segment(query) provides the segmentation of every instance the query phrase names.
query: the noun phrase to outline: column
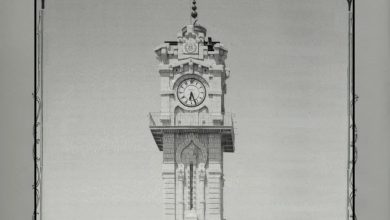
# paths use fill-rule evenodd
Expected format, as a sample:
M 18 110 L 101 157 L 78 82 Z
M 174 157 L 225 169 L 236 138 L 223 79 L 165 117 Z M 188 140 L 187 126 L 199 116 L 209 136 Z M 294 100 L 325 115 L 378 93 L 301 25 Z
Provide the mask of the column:
M 223 215 L 222 210 L 222 180 L 221 182 L 222 173 L 221 166 L 218 164 L 209 164 L 209 167 L 206 174 L 207 174 L 206 179 L 207 177 L 207 184 L 206 207 L 206 219 L 209 220 L 221 220 Z
M 184 181 L 185 177 L 184 170 L 184 166 L 183 164 L 179 164 L 177 169 L 176 172 L 177 181 L 176 184 L 177 184 L 176 191 L 176 220 L 184 220 Z
M 204 220 L 205 218 L 205 181 L 206 179 L 205 166 L 202 162 L 200 165 L 199 163 L 198 174 L 199 183 L 198 188 L 198 197 L 197 195 L 198 201 L 198 206 L 197 204 L 198 209 L 198 213 L 199 220 Z
M 163 182 L 163 197 L 164 207 L 163 205 L 164 210 L 163 214 L 164 218 L 162 219 L 167 220 L 175 220 L 175 179 L 174 164 L 163 164 L 163 170 L 162 174 Z
M 217 133 L 210 133 L 209 136 L 209 162 L 208 167 L 206 171 L 206 191 L 205 195 L 206 199 L 206 220 L 221 220 L 223 216 L 223 187 L 221 179 L 223 172 L 223 153 L 221 143 L 221 135 Z
M 184 171 L 184 216 L 186 216 L 186 215 L 190 209 L 190 168 L 189 166 L 185 166 Z
M 175 220 L 175 208 L 176 210 L 175 203 L 176 203 L 175 198 L 175 174 L 174 151 L 174 138 L 173 134 L 166 133 L 163 137 L 163 163 L 162 168 L 163 190 L 163 220 Z

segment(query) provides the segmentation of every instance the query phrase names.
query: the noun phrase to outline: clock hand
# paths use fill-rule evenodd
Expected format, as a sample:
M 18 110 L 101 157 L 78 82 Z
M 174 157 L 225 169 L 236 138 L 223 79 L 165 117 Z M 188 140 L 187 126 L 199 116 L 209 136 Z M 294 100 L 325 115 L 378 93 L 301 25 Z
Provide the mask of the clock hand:
M 190 98 L 189 96 L 190 101 L 192 96 L 192 99 L 195 103 L 196 105 L 196 101 L 194 97 L 192 92 L 190 92 Z

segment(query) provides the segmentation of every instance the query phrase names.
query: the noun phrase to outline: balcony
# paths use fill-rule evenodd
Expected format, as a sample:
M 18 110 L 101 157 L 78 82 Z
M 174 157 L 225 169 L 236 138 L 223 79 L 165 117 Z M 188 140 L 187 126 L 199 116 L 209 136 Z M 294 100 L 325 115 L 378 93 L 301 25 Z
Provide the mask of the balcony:
M 222 138 L 221 142 L 224 150 L 224 152 L 234 152 L 234 136 L 233 115 L 230 113 L 220 114 L 222 113 L 214 113 L 201 114 L 197 113 L 180 113 L 175 116 L 175 115 L 168 113 L 149 113 L 149 126 L 156 143 L 160 151 L 164 150 L 163 149 L 163 132 L 195 132 L 214 133 L 216 132 L 221 134 Z

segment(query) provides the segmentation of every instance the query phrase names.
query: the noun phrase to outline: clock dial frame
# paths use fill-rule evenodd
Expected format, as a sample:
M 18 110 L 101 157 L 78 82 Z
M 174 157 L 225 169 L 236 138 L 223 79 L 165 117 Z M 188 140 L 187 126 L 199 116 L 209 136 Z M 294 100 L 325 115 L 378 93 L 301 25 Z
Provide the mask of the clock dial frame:
M 206 88 L 203 83 L 199 80 L 195 78 L 188 78 L 181 81 L 177 88 L 177 97 L 181 104 L 182 104 L 187 107 L 196 107 L 202 104 L 204 101 L 206 97 Z

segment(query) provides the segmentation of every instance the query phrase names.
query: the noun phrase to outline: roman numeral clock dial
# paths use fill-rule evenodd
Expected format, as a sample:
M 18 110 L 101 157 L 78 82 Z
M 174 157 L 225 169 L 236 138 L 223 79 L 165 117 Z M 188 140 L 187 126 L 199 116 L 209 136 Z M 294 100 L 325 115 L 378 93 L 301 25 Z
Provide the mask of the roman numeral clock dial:
M 204 102 L 206 95 L 206 90 L 203 84 L 198 80 L 194 78 L 190 78 L 182 81 L 179 85 L 177 91 L 177 96 L 180 102 L 185 106 L 190 107 L 194 107 L 198 106 Z

